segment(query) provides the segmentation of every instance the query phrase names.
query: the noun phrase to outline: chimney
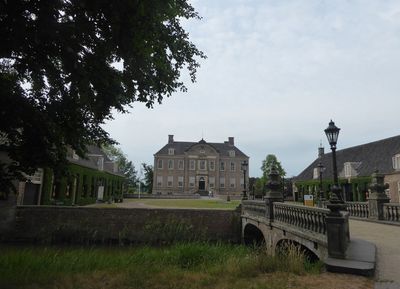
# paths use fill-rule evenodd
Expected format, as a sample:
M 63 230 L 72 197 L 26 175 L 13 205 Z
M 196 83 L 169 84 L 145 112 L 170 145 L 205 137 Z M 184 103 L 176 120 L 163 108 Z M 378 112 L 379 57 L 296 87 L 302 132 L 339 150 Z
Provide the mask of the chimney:
M 174 142 L 174 135 L 168 135 L 168 143 L 170 144 Z
M 321 145 L 323 144 L 321 144 L 318 149 L 318 158 L 321 158 L 324 154 L 324 147 Z
M 234 137 L 228 137 L 228 143 L 233 146 L 234 144 Z

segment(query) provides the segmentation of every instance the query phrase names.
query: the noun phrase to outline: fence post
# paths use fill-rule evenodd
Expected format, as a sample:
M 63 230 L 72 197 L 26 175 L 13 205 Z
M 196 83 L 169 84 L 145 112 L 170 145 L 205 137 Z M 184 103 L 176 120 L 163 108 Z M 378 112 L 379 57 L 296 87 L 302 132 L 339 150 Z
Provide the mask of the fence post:
M 370 195 L 368 199 L 369 211 L 369 219 L 382 220 L 384 219 L 384 211 L 383 207 L 384 203 L 390 203 L 390 198 L 385 194 L 385 190 L 390 187 L 388 184 L 384 184 L 384 174 L 379 174 L 377 170 L 376 172 L 372 174 L 372 181 L 370 187 L 371 191 Z

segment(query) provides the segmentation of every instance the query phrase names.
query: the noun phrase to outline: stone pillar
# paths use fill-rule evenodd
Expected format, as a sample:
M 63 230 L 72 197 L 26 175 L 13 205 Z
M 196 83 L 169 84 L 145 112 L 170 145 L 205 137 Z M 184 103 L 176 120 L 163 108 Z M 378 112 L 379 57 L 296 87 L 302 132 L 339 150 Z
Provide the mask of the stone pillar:
M 266 210 L 266 218 L 270 219 L 270 221 L 274 221 L 273 203 L 276 202 L 283 202 L 283 195 L 281 191 L 278 190 L 282 187 L 281 186 L 280 177 L 278 171 L 277 171 L 274 163 L 273 162 L 270 172 L 269 177 L 269 181 L 266 186 L 268 190 L 267 191 L 265 196 Z
M 333 195 L 326 207 L 331 210 L 326 216 L 325 220 L 326 222 L 327 231 L 328 253 L 329 257 L 335 258 L 344 259 L 350 238 L 349 233 L 349 214 L 346 210 L 346 205 L 340 200 L 336 197 L 340 188 L 336 186 L 333 186 Z
M 372 181 L 370 186 L 371 192 L 368 199 L 369 215 L 369 219 L 379 220 L 384 220 L 383 204 L 390 202 L 390 198 L 385 194 L 385 190 L 390 187 L 388 184 L 384 184 L 384 174 L 379 174 L 376 170 L 376 172 L 372 174 Z

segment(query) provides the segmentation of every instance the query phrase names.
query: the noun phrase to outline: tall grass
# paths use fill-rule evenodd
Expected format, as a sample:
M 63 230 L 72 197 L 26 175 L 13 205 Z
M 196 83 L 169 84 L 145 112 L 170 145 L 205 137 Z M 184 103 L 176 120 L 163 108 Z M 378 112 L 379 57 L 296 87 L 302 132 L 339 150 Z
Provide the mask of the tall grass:
M 106 248 L 36 247 L 27 248 L 11 247 L 0 247 L 0 288 L 26 288 L 27 284 L 37 284 L 38 288 L 69 288 L 61 285 L 77 278 L 85 279 L 83 276 L 95 276 L 100 272 L 107 275 L 106 280 L 119 275 L 117 284 L 126 288 L 165 288 L 206 288 L 221 288 L 213 286 L 219 282 L 236 283 L 241 280 L 256 277 L 262 274 L 280 271 L 298 274 L 305 274 L 311 270 L 318 270 L 318 265 L 305 266 L 305 259 L 301 252 L 293 248 L 289 250 L 287 254 L 271 254 L 267 250 L 255 249 L 237 245 L 196 243 L 186 243 L 160 248 L 148 247 Z M 76 281 L 75 288 L 84 288 L 81 281 Z M 197 282 L 189 282 L 194 278 Z

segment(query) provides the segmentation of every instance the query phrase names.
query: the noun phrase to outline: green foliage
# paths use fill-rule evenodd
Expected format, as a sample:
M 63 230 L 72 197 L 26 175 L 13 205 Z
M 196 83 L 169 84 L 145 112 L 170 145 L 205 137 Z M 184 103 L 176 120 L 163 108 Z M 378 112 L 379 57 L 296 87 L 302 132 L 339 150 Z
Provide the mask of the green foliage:
M 265 180 L 268 180 L 268 176 L 270 172 L 272 165 L 274 164 L 278 172 L 281 177 L 284 177 L 286 174 L 285 170 L 283 169 L 281 164 L 278 160 L 276 156 L 272 154 L 268 154 L 266 157 L 266 159 L 262 161 L 262 164 L 261 169 L 263 173 L 263 176 Z
M 118 167 L 118 171 L 123 174 L 124 174 L 128 188 L 132 188 L 136 187 L 137 177 L 137 172 L 133 163 L 127 159 L 127 157 L 120 148 L 118 148 L 113 145 L 103 145 L 102 148 L 103 150 L 109 158 L 117 163 Z
M 50 205 L 56 203 L 54 202 L 64 205 L 71 205 L 73 196 L 71 192 L 67 194 L 67 184 L 72 185 L 72 181 L 75 176 L 77 179 L 77 186 L 75 196 L 75 204 L 82 205 L 90 204 L 95 202 L 97 197 L 97 185 L 99 181 L 103 182 L 105 188 L 104 193 L 104 198 L 105 200 L 114 196 L 121 198 L 123 193 L 122 189 L 122 185 L 124 181 L 124 177 L 112 174 L 104 171 L 100 171 L 75 164 L 70 163 L 67 167 L 66 175 L 52 175 L 54 174 L 53 170 L 46 168 L 44 171 L 43 190 L 41 203 L 45 205 Z M 54 182 L 56 182 L 55 191 L 53 191 L 54 187 Z
M 0 151 L 6 151 L 13 163 L 0 166 L 0 185 L 7 184 L 7 176 L 18 177 L 20 172 L 31 174 L 39 167 L 48 167 L 58 172 L 63 172 L 67 164 L 66 160 L 67 146 L 72 147 L 82 158 L 88 144 L 114 143 L 102 126 L 105 120 L 112 119 L 112 111 L 127 112 L 127 107 L 136 102 L 141 102 L 151 109 L 155 102 L 161 103 L 164 97 L 168 97 L 178 90 L 187 91 L 181 80 L 181 71 L 187 69 L 193 83 L 199 63 L 197 59 L 206 57 L 189 39 L 188 34 L 181 25 L 182 20 L 200 17 L 186 0 L 174 0 L 68 1 L 13 0 L 0 2 L 0 31 L 2 44 L 0 48 L 0 106 L 2 110 L 0 116 Z
M 82 280 L 89 278 L 97 272 L 102 272 L 100 280 L 107 279 L 107 282 L 112 282 L 114 276 L 120 274 L 124 276 L 114 288 L 288 288 L 286 287 L 274 287 L 278 279 L 282 285 L 282 275 L 268 275 L 268 282 L 272 287 L 261 286 L 265 281 L 265 277 L 258 281 L 257 277 L 265 273 L 278 272 L 303 275 L 309 272 L 318 273 L 320 269 L 320 264 L 310 265 L 304 265 L 304 258 L 301 252 L 296 251 L 285 255 L 271 255 L 265 250 L 256 250 L 239 245 L 198 243 L 182 243 L 171 246 L 158 248 L 145 247 L 78 248 L 36 247 L 32 248 L 10 247 L 3 247 L 0 257 L 0 283 L 9 288 L 65 288 L 59 284 L 66 279 L 70 289 L 72 279 L 82 276 Z M 85 282 L 77 282 L 76 288 L 92 288 L 96 283 L 85 286 Z
M 149 165 L 145 164 L 147 163 L 142 163 L 142 167 L 144 171 L 144 183 L 148 193 L 152 193 L 153 183 L 153 176 L 154 172 L 153 170 L 153 166 Z

